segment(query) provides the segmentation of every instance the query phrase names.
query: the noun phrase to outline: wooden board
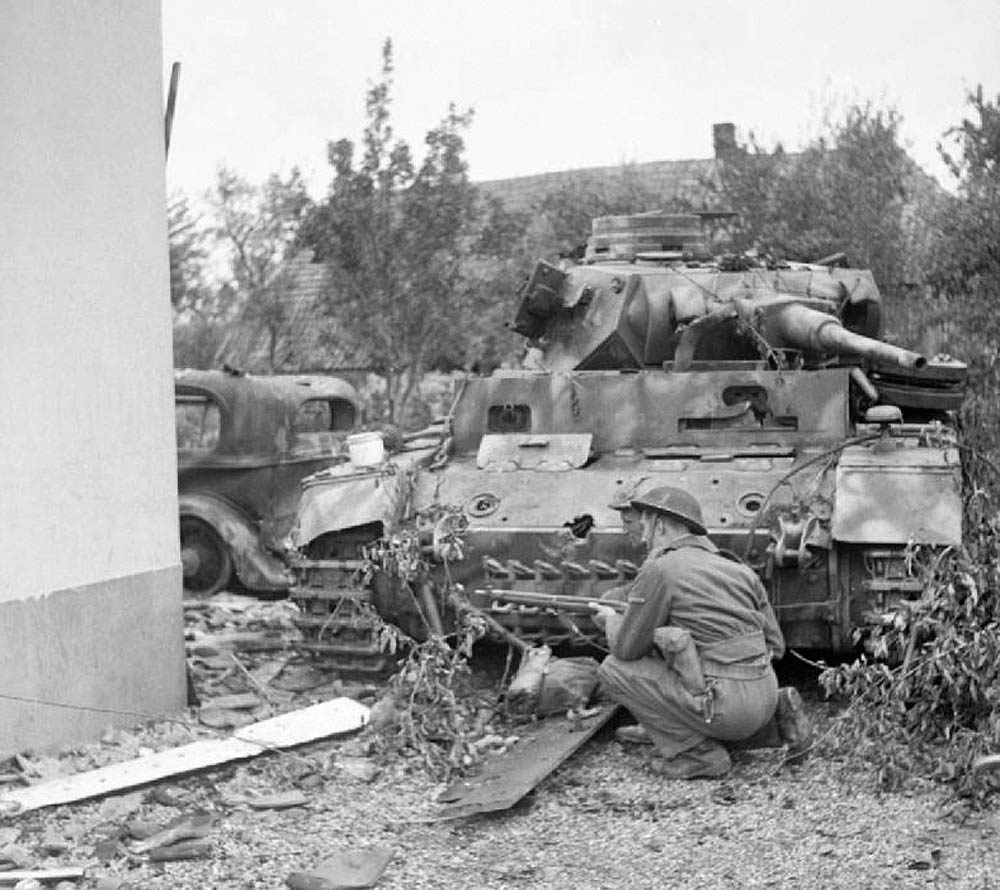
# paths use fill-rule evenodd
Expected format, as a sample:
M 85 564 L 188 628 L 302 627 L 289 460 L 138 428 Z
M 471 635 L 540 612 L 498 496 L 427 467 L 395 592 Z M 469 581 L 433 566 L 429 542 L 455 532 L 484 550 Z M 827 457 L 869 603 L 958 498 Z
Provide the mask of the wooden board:
M 437 819 L 455 819 L 475 814 L 509 809 L 593 736 L 617 712 L 617 705 L 604 705 L 598 714 L 577 724 L 564 717 L 548 717 L 521 734 L 521 739 L 508 751 L 487 761 L 481 774 L 455 782 L 438 797 L 442 804 L 436 815 Z
M 1 793 L 0 808 L 5 809 L 7 805 L 17 805 L 16 813 L 111 794 L 171 777 L 262 754 L 269 750 L 288 748 L 326 737 L 359 730 L 368 722 L 369 708 L 351 699 L 341 697 L 240 728 L 227 738 L 203 740 L 90 771 L 48 781 L 29 787 Z
M 0 886 L 14 885 L 23 880 L 35 880 L 42 882 L 77 881 L 84 877 L 85 873 L 83 868 L 75 867 L 59 867 L 48 869 L 20 869 L 4 871 L 0 871 Z

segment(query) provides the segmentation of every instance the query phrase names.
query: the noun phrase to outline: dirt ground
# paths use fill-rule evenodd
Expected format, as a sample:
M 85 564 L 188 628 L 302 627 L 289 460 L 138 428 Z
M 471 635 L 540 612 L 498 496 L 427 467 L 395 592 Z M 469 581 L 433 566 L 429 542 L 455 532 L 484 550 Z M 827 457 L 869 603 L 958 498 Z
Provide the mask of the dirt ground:
M 989 813 L 969 813 L 937 787 L 906 795 L 878 795 L 865 772 L 846 768 L 836 752 L 824 751 L 797 767 L 784 766 L 780 750 L 739 753 L 732 774 L 720 780 L 670 781 L 646 770 L 643 750 L 618 743 L 609 725 L 509 811 L 439 822 L 441 785 L 409 757 L 377 757 L 366 735 L 316 742 L 285 753 L 276 752 L 116 796 L 28 813 L 0 820 L 0 868 L 84 867 L 86 877 L 71 886 L 102 888 L 273 888 L 339 854 L 385 848 L 392 857 L 375 885 L 380 888 L 528 887 L 637 888 L 775 887 L 779 888 L 994 887 L 1000 870 L 1000 819 Z M 261 709 L 292 709 L 349 691 L 374 703 L 377 688 L 346 684 L 275 649 L 238 654 L 242 668 L 225 670 L 223 655 L 192 656 L 193 674 L 214 727 L 198 721 L 196 711 L 180 720 L 108 732 L 100 743 L 50 756 L 26 754 L 8 765 L 3 781 L 59 775 L 228 732 L 225 717 L 240 712 L 211 705 L 226 696 L 270 692 L 275 697 L 230 722 L 259 719 Z M 265 629 L 272 639 L 287 629 L 285 604 L 253 605 L 233 599 L 234 610 L 219 620 L 203 610 L 189 620 L 189 650 L 210 651 L 206 634 Z M 196 859 L 155 863 L 141 848 L 140 835 L 184 821 L 200 826 Z M 821 734 L 836 713 L 795 671 Z M 270 676 L 269 686 L 255 688 L 248 676 Z

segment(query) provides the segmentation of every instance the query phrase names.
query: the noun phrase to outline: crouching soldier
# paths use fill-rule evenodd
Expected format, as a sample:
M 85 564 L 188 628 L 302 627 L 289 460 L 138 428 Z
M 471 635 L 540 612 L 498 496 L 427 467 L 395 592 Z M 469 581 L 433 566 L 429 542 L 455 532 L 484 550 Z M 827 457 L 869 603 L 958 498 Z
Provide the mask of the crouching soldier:
M 626 612 L 622 616 L 606 605 L 592 604 L 596 623 L 605 629 L 611 652 L 600 668 L 601 681 L 612 699 L 628 708 L 640 726 L 621 728 L 628 741 L 652 741 L 655 753 L 650 765 L 657 773 L 672 778 L 715 777 L 727 773 L 732 764 L 725 744 L 747 739 L 772 720 L 779 702 L 778 683 L 770 661 L 784 655 L 785 643 L 764 587 L 755 572 L 735 557 L 720 552 L 708 538 L 698 503 L 685 490 L 660 486 L 632 499 L 631 506 L 639 512 L 643 539 L 650 553 L 628 592 Z M 782 690 L 783 722 L 801 734 L 806 732 L 800 701 L 794 689 Z

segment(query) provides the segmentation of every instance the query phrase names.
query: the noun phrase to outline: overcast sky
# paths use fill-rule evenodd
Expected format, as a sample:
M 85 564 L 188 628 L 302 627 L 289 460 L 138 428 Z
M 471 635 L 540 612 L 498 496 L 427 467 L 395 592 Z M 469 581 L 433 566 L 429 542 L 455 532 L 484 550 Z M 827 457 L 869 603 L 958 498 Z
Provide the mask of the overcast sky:
M 362 135 L 365 88 L 379 75 L 382 40 L 391 36 L 395 46 L 396 81 L 393 114 L 397 134 L 416 148 L 451 103 L 476 110 L 467 141 L 472 178 L 482 180 L 624 162 L 710 157 L 712 123 L 732 120 L 741 139 L 751 130 L 768 143 L 778 140 L 794 150 L 816 133 L 825 105 L 868 99 L 896 108 L 903 116 L 902 137 L 913 157 L 932 174 L 944 177 L 934 145 L 966 113 L 965 92 L 981 83 L 989 97 L 1000 93 L 1000 2 L 996 0 L 843 0 L 823 4 L 794 0 L 724 2 L 689 0 L 508 0 L 490 3 L 437 0 L 279 0 L 163 0 L 164 64 L 181 61 L 182 71 L 168 169 L 168 187 L 195 195 L 212 186 L 216 168 L 224 162 L 255 182 L 298 164 L 318 198 L 331 180 L 325 148 L 328 140 Z

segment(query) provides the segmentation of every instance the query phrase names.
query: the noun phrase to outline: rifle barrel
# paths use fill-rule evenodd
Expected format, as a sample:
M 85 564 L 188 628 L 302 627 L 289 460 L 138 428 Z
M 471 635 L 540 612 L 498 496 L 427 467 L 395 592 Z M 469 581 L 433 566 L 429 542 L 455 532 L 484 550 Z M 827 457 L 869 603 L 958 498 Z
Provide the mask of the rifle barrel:
M 590 603 L 599 601 L 594 598 L 526 591 L 501 589 L 477 589 L 475 593 L 477 597 L 511 604 L 552 609 L 556 611 L 579 613 L 589 613 L 593 611 Z M 624 602 L 613 600 L 605 600 L 598 602 L 623 613 L 628 605 Z

